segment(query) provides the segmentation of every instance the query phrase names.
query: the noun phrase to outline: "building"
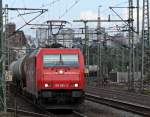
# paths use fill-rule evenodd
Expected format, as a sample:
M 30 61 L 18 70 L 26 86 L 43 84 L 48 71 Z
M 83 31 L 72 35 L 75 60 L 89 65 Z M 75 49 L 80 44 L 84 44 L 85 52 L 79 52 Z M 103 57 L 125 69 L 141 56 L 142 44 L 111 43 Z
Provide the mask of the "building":
M 27 41 L 25 35 L 23 31 L 16 31 L 16 25 L 13 23 L 9 23 L 6 25 L 5 32 L 5 37 L 6 41 L 5 39 L 6 44 L 6 48 L 9 49 L 10 55 L 9 53 L 9 57 L 6 58 L 9 58 L 9 63 L 10 63 L 15 60 L 17 56 L 20 56 L 22 56 L 22 54 L 26 54 L 22 52 L 21 53 L 21 55 L 20 54 L 20 52 L 23 47 L 25 48 L 27 43 Z
M 67 47 L 72 47 L 73 45 L 74 34 L 74 30 L 69 28 L 68 29 L 64 29 L 60 30 L 59 34 L 56 36 L 57 42 Z
M 129 78 L 128 80 L 129 74 L 128 72 L 112 72 L 110 73 L 109 74 L 109 80 L 113 82 L 120 83 L 128 83 Z M 134 80 L 135 82 L 140 81 L 141 76 L 141 72 L 136 72 L 134 73 L 135 79 Z
M 14 23 L 10 23 L 6 25 L 6 32 L 5 30 L 6 34 L 6 44 L 9 48 L 16 47 L 21 47 L 26 45 L 27 41 L 25 35 L 23 31 L 16 31 L 16 25 Z
M 36 36 L 37 46 L 40 47 L 44 46 L 46 44 L 49 37 L 48 36 L 48 29 L 44 28 L 37 28 L 36 31 Z

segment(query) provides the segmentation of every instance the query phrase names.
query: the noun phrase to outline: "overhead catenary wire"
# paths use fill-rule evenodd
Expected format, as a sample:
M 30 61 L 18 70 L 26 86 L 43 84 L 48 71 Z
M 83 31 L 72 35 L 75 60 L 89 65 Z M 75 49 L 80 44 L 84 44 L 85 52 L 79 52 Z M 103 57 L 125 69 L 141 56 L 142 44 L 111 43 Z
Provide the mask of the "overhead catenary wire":
M 11 5 L 12 8 L 16 2 L 16 0 L 13 0 L 12 4 Z
M 24 0 L 22 0 L 23 5 L 26 9 L 26 5 Z M 24 12 L 25 12 L 25 11 L 24 10 Z
M 33 18 L 24 24 L 24 25 L 17 29 L 17 31 L 18 31 L 24 27 L 37 18 L 41 16 L 44 12 L 41 12 L 39 15 Z
M 47 4 L 41 6 L 40 8 L 41 8 L 45 7 L 50 6 L 62 0 L 53 0 L 53 1 Z
M 111 2 L 110 4 L 109 2 L 108 9 L 106 6 L 105 9 L 102 10 L 102 13 L 108 12 L 106 11 L 109 10 L 109 6 L 111 3 L 111 6 L 113 2 Z M 121 2 L 119 3 L 118 3 L 112 6 L 117 6 L 128 3 L 129 2 Z
M 50 6 L 48 7 L 50 7 L 58 2 L 62 1 L 60 0 L 53 0 L 53 1 L 47 4 L 44 4 L 40 7 L 38 8 L 42 8 Z M 40 22 L 40 20 L 39 20 L 35 22 Z M 32 12 L 35 13 L 37 12 Z M 30 13 L 25 13 L 28 14 Z M 50 8 L 48 8 L 48 9 L 49 9 Z M 43 20 L 42 19 L 42 21 L 43 21 Z
M 22 17 L 25 23 L 25 24 L 20 27 L 14 32 L 13 31 L 13 35 L 12 33 L 8 38 L 8 39 L 14 35 L 15 35 L 17 31 L 18 31 L 24 27 L 29 24 L 34 20 L 39 17 L 44 13 L 49 10 L 45 9 L 41 9 L 41 10 L 40 14 L 38 15 L 26 22 L 24 18 Z M 20 15 L 20 12 L 18 10 L 37 10 L 35 9 L 21 8 L 7 8 L 10 10 L 17 10 Z M 40 9 L 36 9 L 39 10 L 40 10 Z
M 75 0 L 75 2 L 67 9 L 65 11 L 60 17 L 59 15 L 59 19 L 63 18 L 74 6 L 78 4 L 81 0 Z
M 17 16 L 19 16 L 23 19 L 24 23 L 27 23 L 24 18 L 19 11 L 18 9 L 17 11 L 19 15 Z

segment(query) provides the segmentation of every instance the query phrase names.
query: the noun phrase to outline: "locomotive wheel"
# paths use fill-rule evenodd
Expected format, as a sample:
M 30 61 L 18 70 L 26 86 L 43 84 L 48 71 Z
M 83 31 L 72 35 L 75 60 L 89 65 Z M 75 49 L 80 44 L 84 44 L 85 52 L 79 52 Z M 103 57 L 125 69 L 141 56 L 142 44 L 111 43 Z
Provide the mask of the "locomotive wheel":
M 38 98 L 37 100 L 37 104 L 42 105 L 42 99 Z
M 33 99 L 33 103 L 36 104 L 38 103 L 38 101 L 36 97 L 34 95 Z
M 23 88 L 23 83 L 24 82 L 20 81 L 20 90 L 21 94 L 25 95 L 24 94 L 24 89 L 23 91 L 24 86 Z

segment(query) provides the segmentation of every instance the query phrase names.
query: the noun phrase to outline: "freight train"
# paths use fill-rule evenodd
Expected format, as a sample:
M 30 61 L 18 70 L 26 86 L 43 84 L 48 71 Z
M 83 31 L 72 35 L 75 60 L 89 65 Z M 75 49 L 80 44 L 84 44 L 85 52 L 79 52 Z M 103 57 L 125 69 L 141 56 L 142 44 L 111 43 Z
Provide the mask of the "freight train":
M 12 71 L 13 75 L 13 81 L 15 82 L 16 86 L 19 91 L 20 92 L 29 96 L 32 97 L 33 101 L 38 104 L 43 105 L 47 108 L 54 109 L 73 109 L 80 105 L 80 104 L 84 102 L 85 79 L 84 76 L 84 62 L 83 55 L 79 49 L 71 48 L 42 48 L 35 50 L 30 54 L 21 58 L 10 65 L 10 70 Z

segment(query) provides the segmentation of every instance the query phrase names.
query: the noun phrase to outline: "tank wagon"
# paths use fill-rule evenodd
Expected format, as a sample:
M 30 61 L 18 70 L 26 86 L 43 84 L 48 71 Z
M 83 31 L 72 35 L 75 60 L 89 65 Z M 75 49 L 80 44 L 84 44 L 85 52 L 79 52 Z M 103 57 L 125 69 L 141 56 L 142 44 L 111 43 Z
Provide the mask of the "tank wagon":
M 85 77 L 84 79 L 84 63 L 83 56 L 80 50 L 79 49 L 71 48 L 41 48 L 39 49 L 34 51 L 29 55 L 22 58 L 14 62 L 10 65 L 10 68 L 13 73 L 13 81 L 18 85 L 16 85 L 20 92 L 23 92 L 27 94 L 34 100 L 34 103 L 38 103 L 47 107 L 48 108 L 62 109 L 63 108 L 70 109 L 74 109 L 84 101 Z

